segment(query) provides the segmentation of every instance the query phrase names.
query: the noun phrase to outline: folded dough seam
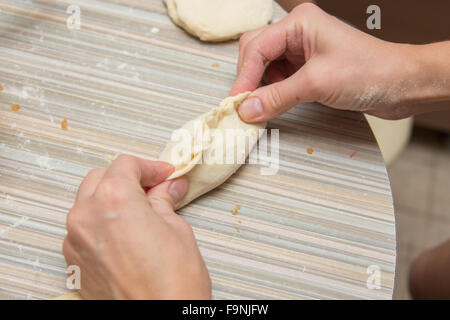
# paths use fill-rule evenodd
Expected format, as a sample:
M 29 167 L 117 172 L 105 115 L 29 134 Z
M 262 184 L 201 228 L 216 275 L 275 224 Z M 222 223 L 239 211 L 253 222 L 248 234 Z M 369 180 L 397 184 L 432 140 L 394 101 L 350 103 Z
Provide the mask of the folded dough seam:
M 171 140 L 161 154 L 160 160 L 168 162 L 175 166 L 176 170 L 168 179 L 169 180 L 182 176 L 186 176 L 190 183 L 189 191 L 178 208 L 182 207 L 199 196 L 207 192 L 221 184 L 229 178 L 243 163 L 236 162 L 231 163 L 227 162 L 215 163 L 214 164 L 201 162 L 206 151 L 210 148 L 213 141 L 211 132 L 216 129 L 225 136 L 226 130 L 239 130 L 243 132 L 250 132 L 254 137 L 254 139 L 245 140 L 245 150 L 243 150 L 244 160 L 252 150 L 261 134 L 258 130 L 266 128 L 266 122 L 251 124 L 243 122 L 240 118 L 237 112 L 237 108 L 243 100 L 245 100 L 252 92 L 245 92 L 235 96 L 226 98 L 221 102 L 219 106 L 212 109 L 206 113 L 188 122 L 181 128 L 175 131 L 172 137 L 177 136 L 177 131 L 181 129 L 188 133 L 190 137 L 182 141 L 177 141 Z M 227 153 L 232 153 L 233 157 L 236 150 L 234 146 L 230 149 L 227 144 L 226 146 L 222 160 L 226 158 Z M 189 150 L 193 150 L 182 156 L 178 149 L 185 147 Z M 195 123 L 200 124 L 201 131 L 199 137 Z M 218 140 L 219 143 L 224 141 Z

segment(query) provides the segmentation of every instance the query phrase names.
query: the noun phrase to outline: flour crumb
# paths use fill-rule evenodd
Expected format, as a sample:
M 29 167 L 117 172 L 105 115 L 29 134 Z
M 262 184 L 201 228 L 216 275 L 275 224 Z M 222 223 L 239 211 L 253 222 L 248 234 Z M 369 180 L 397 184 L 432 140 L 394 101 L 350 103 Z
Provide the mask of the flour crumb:
M 36 161 L 40 168 L 45 169 L 51 170 L 52 168 L 51 164 L 50 163 L 52 159 L 50 158 L 48 154 L 47 154 L 43 156 L 37 156 Z
M 239 211 L 241 207 L 240 205 L 236 205 L 233 211 L 232 210 L 232 215 L 235 216 L 237 216 Z
M 123 70 L 127 65 L 127 63 L 123 63 L 117 66 L 118 71 L 119 70 Z
M 66 118 L 64 118 L 61 122 L 61 129 L 63 130 L 67 130 L 68 128 L 68 122 Z

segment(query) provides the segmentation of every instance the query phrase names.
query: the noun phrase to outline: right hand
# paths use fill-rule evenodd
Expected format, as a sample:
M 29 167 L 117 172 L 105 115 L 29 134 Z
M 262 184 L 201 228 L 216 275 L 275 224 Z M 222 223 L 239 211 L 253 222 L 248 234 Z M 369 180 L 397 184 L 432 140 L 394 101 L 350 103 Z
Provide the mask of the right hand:
M 397 119 L 406 117 L 417 112 L 412 106 L 413 102 L 422 97 L 417 89 L 436 79 L 432 74 L 432 69 L 421 70 L 418 61 L 424 57 L 421 46 L 391 43 L 376 38 L 364 33 L 329 15 L 313 4 L 301 4 L 282 20 L 273 24 L 245 34 L 241 38 L 238 65 L 238 77 L 231 92 L 231 96 L 246 91 L 255 91 L 238 109 L 241 119 L 247 122 L 257 122 L 275 118 L 296 104 L 316 101 L 334 108 L 365 112 L 385 119 Z M 262 79 L 268 85 L 258 88 Z M 427 93 L 431 90 L 421 90 Z
M 90 172 L 80 186 L 74 206 L 67 215 L 68 233 L 63 245 L 63 252 L 68 265 L 78 265 L 81 270 L 81 285 L 80 294 L 86 299 L 211 299 L 211 281 L 205 264 L 200 253 L 191 227 L 173 210 L 183 198 L 188 188 L 188 181 L 184 178 L 165 181 L 175 169 L 169 163 L 155 162 L 121 154 L 107 169 L 96 169 Z

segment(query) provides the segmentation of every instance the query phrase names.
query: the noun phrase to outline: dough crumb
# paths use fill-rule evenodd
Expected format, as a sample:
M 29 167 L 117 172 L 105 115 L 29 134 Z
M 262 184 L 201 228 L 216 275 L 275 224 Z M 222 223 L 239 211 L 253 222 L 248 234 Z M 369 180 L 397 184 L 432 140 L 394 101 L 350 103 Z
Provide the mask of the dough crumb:
M 215 62 L 211 65 L 214 67 L 218 67 L 221 65 L 219 63 Z
M 238 220 L 238 224 L 242 224 L 242 221 L 240 220 Z
M 18 111 L 20 108 L 21 107 L 17 104 L 13 104 L 12 106 L 11 104 L 11 110 L 14 111 Z
M 151 30 L 152 33 L 155 34 L 159 33 L 160 29 L 156 27 L 153 27 Z
M 236 206 L 232 212 L 232 215 L 236 216 L 238 215 L 238 211 L 239 211 L 241 207 L 240 205 L 236 205 Z
M 314 150 L 313 148 L 307 148 L 307 150 L 306 150 L 308 154 L 313 154 Z
M 3 88 L 0 84 L 0 91 L 3 91 Z
M 68 122 L 66 118 L 64 118 L 61 122 L 61 129 L 63 130 L 67 130 L 68 128 Z
M 236 232 L 239 233 L 240 231 L 236 226 Z
M 123 70 L 127 65 L 127 63 L 121 63 L 121 64 L 117 66 L 118 71 L 119 70 Z

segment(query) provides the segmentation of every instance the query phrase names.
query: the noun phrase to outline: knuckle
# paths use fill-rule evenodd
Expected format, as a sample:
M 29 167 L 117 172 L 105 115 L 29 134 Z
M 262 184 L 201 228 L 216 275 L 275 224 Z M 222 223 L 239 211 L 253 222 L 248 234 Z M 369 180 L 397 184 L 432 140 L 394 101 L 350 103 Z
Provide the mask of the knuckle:
M 79 187 L 78 192 L 85 189 L 87 187 L 98 179 L 104 174 L 105 170 L 106 169 L 101 168 L 97 168 L 95 169 L 91 169 L 85 177 L 81 183 Z
M 257 40 L 253 40 L 248 43 L 247 42 L 246 49 L 247 47 L 248 56 L 253 56 L 260 55 L 261 47 L 260 42 L 257 38 Z
M 297 14 L 303 14 L 309 12 L 315 12 L 318 10 L 318 6 L 312 3 L 306 2 L 304 3 L 303 3 L 294 8 L 293 11 L 294 12 Z
M 126 163 L 128 162 L 132 162 L 136 161 L 136 157 L 126 154 L 120 154 L 116 159 L 115 161 L 118 162 L 122 163 L 122 162 Z
M 279 85 L 275 84 L 273 84 L 271 89 L 267 97 L 267 102 L 271 110 L 276 113 L 280 111 L 282 109 L 283 105 L 283 101 Z
M 76 213 L 72 211 L 68 214 L 67 218 L 66 227 L 67 229 L 68 237 L 70 237 L 77 233 L 83 225 L 84 224 L 82 219 L 83 219 L 80 213 Z
M 122 180 L 117 178 L 105 178 L 98 186 L 94 196 L 98 197 L 101 201 L 106 201 L 113 204 L 113 205 L 121 202 L 126 199 L 127 192 L 127 188 Z
M 101 174 L 106 170 L 102 168 L 93 168 L 95 169 L 91 169 L 86 176 L 86 178 L 93 176 L 96 176 Z
M 246 46 L 246 45 L 249 41 L 251 34 L 251 32 L 247 32 L 245 33 L 240 37 L 239 41 L 239 45 L 241 49 Z

